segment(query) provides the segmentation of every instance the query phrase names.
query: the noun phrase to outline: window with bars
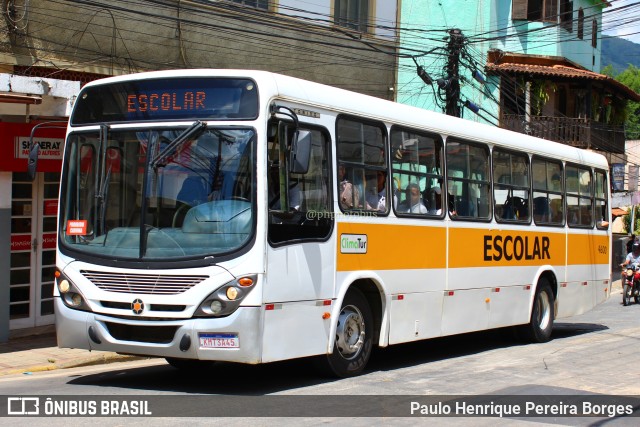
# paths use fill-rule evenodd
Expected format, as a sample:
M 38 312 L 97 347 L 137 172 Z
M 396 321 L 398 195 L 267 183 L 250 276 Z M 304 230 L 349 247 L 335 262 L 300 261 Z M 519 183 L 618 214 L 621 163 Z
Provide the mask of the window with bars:
M 582 40 L 584 37 L 584 11 L 581 7 L 578 11 L 577 32 L 577 37 Z
M 550 22 L 558 22 L 558 0 L 512 0 L 512 19 L 515 20 L 541 21 Z
M 567 0 L 561 0 L 560 7 L 560 26 L 566 30 L 570 32 L 573 30 L 572 23 L 573 25 L 573 1 Z
M 231 1 L 231 2 L 245 6 L 263 10 L 269 10 L 270 0 L 228 0 Z
M 334 23 L 339 26 L 363 32 L 368 32 L 369 16 L 369 0 L 335 0 L 334 7 Z

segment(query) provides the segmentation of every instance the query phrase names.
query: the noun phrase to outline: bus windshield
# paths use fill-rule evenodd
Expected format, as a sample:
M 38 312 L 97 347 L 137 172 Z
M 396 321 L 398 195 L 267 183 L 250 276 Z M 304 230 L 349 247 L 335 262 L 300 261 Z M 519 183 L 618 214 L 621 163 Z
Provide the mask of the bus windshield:
M 62 179 L 60 222 L 60 247 L 111 259 L 148 260 L 174 260 L 222 255 L 235 251 L 247 244 L 253 233 L 255 211 L 254 169 L 255 131 L 245 127 L 210 127 L 196 121 L 191 127 L 172 128 L 110 129 L 72 133 L 68 139 L 65 162 L 68 167 Z

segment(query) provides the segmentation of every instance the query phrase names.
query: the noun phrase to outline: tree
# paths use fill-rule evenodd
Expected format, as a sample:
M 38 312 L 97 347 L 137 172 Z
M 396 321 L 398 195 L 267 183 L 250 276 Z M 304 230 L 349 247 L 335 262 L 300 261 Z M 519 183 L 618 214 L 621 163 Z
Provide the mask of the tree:
M 602 69 L 602 73 L 611 77 L 628 87 L 637 93 L 640 93 L 640 69 L 630 63 L 627 69 L 616 75 L 614 71 L 613 66 L 609 65 Z M 627 119 L 625 123 L 626 137 L 628 139 L 640 139 L 640 102 L 627 102 Z
M 635 208 L 635 213 L 634 218 L 635 226 L 633 230 L 632 234 L 640 234 L 637 230 L 640 230 L 640 205 L 636 205 Z M 630 220 L 631 222 L 630 214 L 631 210 L 627 214 L 623 215 L 623 220 L 624 228 L 627 233 L 629 233 L 630 227 Z

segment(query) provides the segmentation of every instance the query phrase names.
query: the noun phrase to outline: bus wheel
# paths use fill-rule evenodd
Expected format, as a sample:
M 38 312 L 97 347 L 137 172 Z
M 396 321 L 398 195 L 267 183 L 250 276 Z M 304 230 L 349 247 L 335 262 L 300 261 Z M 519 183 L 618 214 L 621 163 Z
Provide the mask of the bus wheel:
M 335 342 L 332 354 L 327 355 L 325 360 L 329 373 L 342 378 L 353 376 L 360 374 L 368 362 L 372 349 L 373 319 L 369 305 L 366 299 L 360 291 L 354 288 L 348 291 L 343 302 L 335 332 Z
M 184 371 L 189 371 L 198 372 L 209 369 L 216 363 L 213 361 L 201 360 L 193 359 L 171 358 L 164 358 L 172 367 Z
M 521 336 L 530 342 L 535 342 L 540 343 L 549 341 L 552 332 L 554 317 L 554 301 L 553 292 L 549 283 L 546 279 L 542 278 L 539 282 L 534 299 L 530 322 L 528 324 L 521 326 Z

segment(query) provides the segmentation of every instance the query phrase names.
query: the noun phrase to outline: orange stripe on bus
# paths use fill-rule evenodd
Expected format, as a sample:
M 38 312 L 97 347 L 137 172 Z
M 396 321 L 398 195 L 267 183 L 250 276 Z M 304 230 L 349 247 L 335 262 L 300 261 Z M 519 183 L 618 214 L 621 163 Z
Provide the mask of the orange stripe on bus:
M 374 270 L 416 269 L 446 268 L 446 254 L 444 249 L 446 242 L 446 229 L 442 227 L 392 225 L 382 224 L 338 223 L 337 271 Z M 341 248 L 342 235 L 365 235 L 367 240 L 366 253 L 342 253 Z
M 449 228 L 448 256 L 449 268 L 505 266 L 570 265 L 599 264 L 607 265 L 610 261 L 609 239 L 607 235 L 571 234 L 567 235 L 563 232 L 536 232 L 528 230 L 508 230 L 461 228 Z M 338 223 L 337 271 L 374 270 L 429 269 L 447 268 L 447 229 L 442 227 L 388 224 Z

